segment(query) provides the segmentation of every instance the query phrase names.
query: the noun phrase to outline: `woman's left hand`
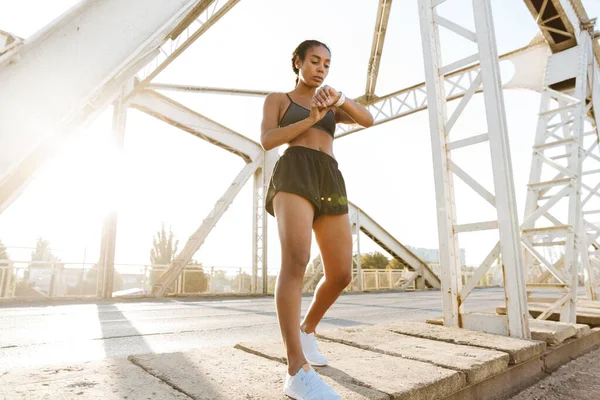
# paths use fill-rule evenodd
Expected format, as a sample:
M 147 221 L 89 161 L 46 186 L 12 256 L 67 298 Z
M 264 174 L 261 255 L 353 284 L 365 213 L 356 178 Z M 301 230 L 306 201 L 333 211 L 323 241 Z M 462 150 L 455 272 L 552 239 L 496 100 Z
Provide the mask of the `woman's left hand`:
M 313 97 L 313 102 L 321 108 L 324 108 L 332 106 L 340 99 L 341 93 L 330 87 L 326 85 L 317 90 L 317 91 Z

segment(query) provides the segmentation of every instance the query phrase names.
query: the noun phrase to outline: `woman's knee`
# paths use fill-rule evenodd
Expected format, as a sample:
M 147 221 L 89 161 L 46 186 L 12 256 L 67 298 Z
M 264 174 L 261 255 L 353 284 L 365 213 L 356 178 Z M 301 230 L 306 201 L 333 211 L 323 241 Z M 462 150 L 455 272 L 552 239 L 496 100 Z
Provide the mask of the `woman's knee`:
M 342 290 L 348 286 L 352 281 L 352 273 L 349 269 L 349 271 L 345 271 L 341 272 L 341 271 L 329 277 L 325 278 L 332 283 L 341 290 Z
M 310 251 L 292 251 L 282 255 L 282 271 L 292 275 L 304 276 L 305 270 L 310 260 Z

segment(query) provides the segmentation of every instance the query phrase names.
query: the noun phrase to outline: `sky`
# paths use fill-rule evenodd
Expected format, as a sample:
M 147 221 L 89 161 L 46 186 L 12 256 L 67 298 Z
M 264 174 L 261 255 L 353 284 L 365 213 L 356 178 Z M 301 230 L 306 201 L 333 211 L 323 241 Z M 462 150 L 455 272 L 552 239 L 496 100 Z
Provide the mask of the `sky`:
M 307 0 L 300 2 L 273 0 L 242 0 L 157 78 L 157 82 L 272 91 L 291 91 L 295 77 L 290 66 L 291 51 L 304 39 L 313 38 L 326 42 L 332 51 L 331 71 L 326 83 L 352 97 L 360 96 L 364 90 L 378 0 Z M 245 163 L 240 158 L 140 112 L 128 110 L 121 190 L 118 194 L 117 266 L 148 264 L 152 238 L 162 222 L 171 227 L 182 248 L 188 237 L 195 231 Z M 97 261 L 102 221 L 109 201 L 106 165 L 114 156 L 110 143 L 112 110 L 108 109 L 71 139 L 66 147 L 40 171 L 19 199 L 0 215 L 0 237 L 14 260 L 28 261 L 37 236 L 45 238 L 65 262 Z M 428 114 L 421 112 L 337 140 L 333 149 L 346 180 L 349 198 L 406 246 L 438 248 L 436 211 Z M 376 91 L 379 96 L 425 81 L 424 75 L 417 0 L 393 2 Z M 252 262 L 252 185 L 250 180 L 193 258 L 207 266 L 251 268 Z M 522 218 L 540 97 L 538 93 L 516 90 L 504 93 L 519 220 Z M 171 98 L 259 142 L 263 98 L 169 92 Z M 0 0 L 0 29 L 27 38 L 77 2 L 73 0 Z M 498 52 L 502 54 L 527 45 L 539 30 L 522 0 L 492 0 Z M 458 224 L 495 219 L 491 208 L 460 181 L 455 180 Z M 482 145 L 456 153 L 453 159 L 493 193 L 488 149 Z M 496 231 L 460 234 L 459 241 L 470 265 L 478 265 L 497 241 Z M 454 139 L 486 132 L 482 97 L 477 95 L 453 129 Z M 441 15 L 472 28 L 471 0 L 452 0 L 440 6 Z M 474 47 L 451 35 L 442 34 L 443 60 L 445 64 L 474 53 Z M 269 217 L 269 272 L 279 270 L 280 252 L 274 217 Z M 600 0 L 588 0 L 583 2 L 591 18 L 600 15 Z M 379 248 L 367 238 L 361 236 L 361 251 L 370 252 Z M 502 67 L 503 74 L 510 74 L 510 66 Z M 313 258 L 319 250 L 313 241 Z

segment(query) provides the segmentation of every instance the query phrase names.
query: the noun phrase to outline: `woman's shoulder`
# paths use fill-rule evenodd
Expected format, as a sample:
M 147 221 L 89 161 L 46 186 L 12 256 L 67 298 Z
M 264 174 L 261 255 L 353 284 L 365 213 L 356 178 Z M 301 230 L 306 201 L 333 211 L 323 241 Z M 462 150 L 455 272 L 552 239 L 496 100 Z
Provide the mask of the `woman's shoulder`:
M 267 95 L 265 99 L 265 105 L 277 106 L 281 107 L 290 102 L 287 96 L 287 93 L 281 92 L 272 92 Z
M 281 92 L 271 92 L 266 96 L 266 100 L 270 100 L 281 101 L 285 99 L 287 99 L 287 93 Z

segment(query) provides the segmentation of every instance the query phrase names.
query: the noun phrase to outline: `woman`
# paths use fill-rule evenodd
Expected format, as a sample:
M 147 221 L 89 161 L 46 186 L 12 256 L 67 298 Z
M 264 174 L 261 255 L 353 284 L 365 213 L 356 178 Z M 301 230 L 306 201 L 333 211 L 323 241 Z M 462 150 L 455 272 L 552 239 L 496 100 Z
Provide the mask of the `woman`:
M 367 109 L 330 87 L 322 85 L 329 72 L 331 54 L 327 46 L 319 41 L 308 40 L 301 43 L 293 53 L 292 66 L 297 76 L 295 89 L 288 93 L 272 93 L 265 99 L 261 132 L 261 142 L 264 149 L 269 150 L 287 143 L 288 147 L 275 166 L 266 199 L 266 210 L 276 217 L 282 252 L 282 263 L 275 290 L 275 301 L 280 328 L 287 354 L 288 366 L 284 388 L 284 393 L 295 399 L 340 399 L 339 395 L 319 377 L 309 364 L 322 366 L 327 364 L 327 359 L 319 353 L 314 333 L 317 325 L 329 308 L 352 279 L 352 242 L 345 185 L 332 151 L 336 123 L 352 123 L 367 127 L 373 125 L 373 119 Z M 302 289 L 305 270 L 310 258 L 312 230 L 315 234 L 324 267 L 324 278 L 319 282 L 312 301 L 304 320 L 300 323 Z

